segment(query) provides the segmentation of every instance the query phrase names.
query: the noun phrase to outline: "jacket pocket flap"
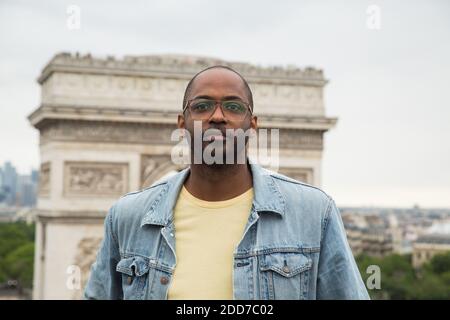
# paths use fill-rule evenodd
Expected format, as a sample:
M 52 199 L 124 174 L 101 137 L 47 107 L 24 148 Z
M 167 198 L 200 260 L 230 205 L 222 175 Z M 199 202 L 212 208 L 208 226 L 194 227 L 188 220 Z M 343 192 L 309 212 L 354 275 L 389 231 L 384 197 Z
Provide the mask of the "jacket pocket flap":
M 312 266 L 312 260 L 306 256 L 300 253 L 270 253 L 272 254 L 267 254 L 262 257 L 261 267 L 261 271 L 266 271 L 271 270 L 285 277 L 292 277 L 298 274 L 311 268 Z
M 124 273 L 130 276 L 141 276 L 148 272 L 149 268 L 149 262 L 146 258 L 138 256 L 134 256 L 132 257 L 124 258 L 120 260 L 118 264 L 117 263 L 116 271 Z

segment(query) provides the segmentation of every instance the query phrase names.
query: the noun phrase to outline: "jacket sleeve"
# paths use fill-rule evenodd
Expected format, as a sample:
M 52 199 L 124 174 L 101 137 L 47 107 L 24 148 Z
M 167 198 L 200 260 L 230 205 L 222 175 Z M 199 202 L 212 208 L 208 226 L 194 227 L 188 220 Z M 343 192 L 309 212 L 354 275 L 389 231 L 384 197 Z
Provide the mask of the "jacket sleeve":
M 331 198 L 325 217 L 318 268 L 317 289 L 317 299 L 344 299 L 348 300 L 355 299 L 370 299 L 367 291 L 347 240 L 346 234 L 340 213 L 333 200 Z
M 84 299 L 97 299 L 101 300 L 114 299 L 122 299 L 122 293 L 121 276 L 119 272 L 116 272 L 116 268 L 117 264 L 120 260 L 119 248 L 117 238 L 113 232 L 112 224 L 114 211 L 114 205 L 109 211 L 104 221 L 104 237 L 97 255 L 96 260 L 92 266 L 90 271 L 90 275 L 84 291 Z

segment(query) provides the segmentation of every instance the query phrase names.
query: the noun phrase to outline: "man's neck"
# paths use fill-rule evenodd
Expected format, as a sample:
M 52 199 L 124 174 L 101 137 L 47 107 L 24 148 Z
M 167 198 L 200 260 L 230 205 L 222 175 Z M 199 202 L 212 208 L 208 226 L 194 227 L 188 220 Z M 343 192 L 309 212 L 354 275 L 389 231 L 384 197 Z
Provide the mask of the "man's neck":
M 189 192 L 194 196 L 200 199 L 208 201 L 221 201 L 233 198 L 242 194 L 251 188 L 253 184 L 251 171 L 248 164 L 228 164 L 218 165 L 190 164 L 190 173 L 184 183 L 184 185 Z

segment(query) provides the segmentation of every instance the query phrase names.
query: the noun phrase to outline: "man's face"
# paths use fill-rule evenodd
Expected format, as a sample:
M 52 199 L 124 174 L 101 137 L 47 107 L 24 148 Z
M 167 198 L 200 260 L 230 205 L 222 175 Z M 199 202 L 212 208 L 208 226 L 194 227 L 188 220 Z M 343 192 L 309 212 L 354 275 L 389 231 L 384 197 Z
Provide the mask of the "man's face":
M 194 121 L 201 124 L 202 135 L 201 139 L 204 140 L 205 132 L 208 133 L 207 129 L 218 129 L 222 133 L 223 141 L 214 141 L 216 147 L 219 143 L 223 148 L 223 163 L 225 163 L 225 155 L 233 149 L 232 153 L 235 156 L 241 152 L 245 152 L 245 145 L 243 149 L 237 142 L 238 138 L 230 138 L 227 134 L 227 129 L 241 129 L 245 133 L 250 128 L 256 130 L 257 124 L 257 117 L 252 115 L 248 110 L 245 116 L 240 120 L 226 118 L 218 104 L 217 107 L 210 117 L 202 120 L 194 119 L 188 107 L 183 114 L 178 116 L 178 127 L 186 130 L 189 132 L 191 139 L 195 139 L 194 134 Z M 236 74 L 230 70 L 219 68 L 214 68 L 201 73 L 197 76 L 192 85 L 188 100 L 196 99 L 227 100 L 240 100 L 244 102 L 248 105 L 249 103 L 248 96 L 242 79 Z M 206 138 L 207 141 L 202 141 L 202 152 L 216 139 L 212 137 L 210 139 Z M 193 152 L 194 145 L 190 140 L 191 152 Z M 248 139 L 247 137 L 244 142 L 247 143 Z

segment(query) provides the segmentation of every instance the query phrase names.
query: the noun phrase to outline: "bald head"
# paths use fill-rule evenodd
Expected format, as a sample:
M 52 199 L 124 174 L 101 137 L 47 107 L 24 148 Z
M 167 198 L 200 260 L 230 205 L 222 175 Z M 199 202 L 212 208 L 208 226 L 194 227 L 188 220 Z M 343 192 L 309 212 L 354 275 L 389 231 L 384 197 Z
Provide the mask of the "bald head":
M 218 65 L 216 66 L 209 67 L 197 73 L 189 82 L 186 88 L 183 101 L 183 109 L 189 99 L 196 98 L 197 94 L 202 95 L 207 95 L 213 97 L 214 93 L 219 90 L 224 91 L 230 96 L 238 96 L 244 101 L 249 103 L 252 110 L 253 110 L 253 98 L 251 90 L 246 80 L 236 71 L 229 67 Z

